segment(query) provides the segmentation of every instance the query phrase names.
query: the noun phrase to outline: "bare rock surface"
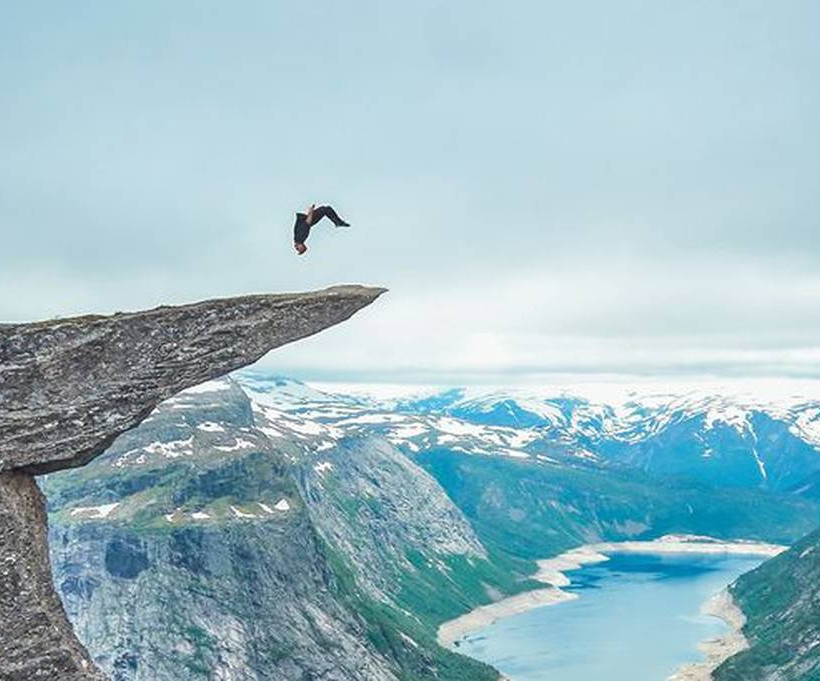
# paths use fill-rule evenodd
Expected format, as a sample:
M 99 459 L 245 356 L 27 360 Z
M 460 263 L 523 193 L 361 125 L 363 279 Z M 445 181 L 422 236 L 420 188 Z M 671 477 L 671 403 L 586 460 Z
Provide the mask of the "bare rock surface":
M 35 475 L 84 464 L 104 451 L 119 434 L 141 422 L 159 402 L 188 387 L 252 363 L 273 348 L 304 338 L 345 320 L 379 296 L 383 289 L 354 286 L 341 286 L 311 293 L 246 296 L 109 316 L 90 316 L 26 324 L 0 325 L 0 472 L 19 468 Z
M 47 545 L 47 521 L 43 499 L 33 476 L 85 464 L 104 451 L 118 435 L 142 422 L 161 401 L 182 390 L 255 362 L 271 349 L 311 335 L 343 321 L 373 301 L 385 290 L 358 286 L 341 286 L 311 293 L 245 296 L 108 316 L 90 316 L 33 323 L 0 325 L 0 623 L 0 681 L 59 679 L 66 681 L 96 681 L 104 678 L 74 634 L 53 587 Z
M 93 681 L 102 680 L 104 676 L 96 670 L 83 646 L 78 642 L 64 614 L 61 603 L 53 588 L 46 536 L 46 515 L 42 496 L 33 477 L 26 473 L 0 473 L 0 622 L 0 678 L 4 681 L 28 681 L 38 679 L 84 680 Z

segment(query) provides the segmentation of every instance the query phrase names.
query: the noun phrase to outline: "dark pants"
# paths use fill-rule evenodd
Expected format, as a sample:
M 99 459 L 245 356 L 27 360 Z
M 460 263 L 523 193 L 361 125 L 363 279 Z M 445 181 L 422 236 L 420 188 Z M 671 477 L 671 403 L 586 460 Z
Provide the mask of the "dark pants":
M 330 219 L 336 226 L 340 226 L 348 224 L 343 221 L 332 207 L 325 205 L 317 208 L 313 211 L 312 220 L 309 224 L 311 226 L 316 224 L 322 219 L 326 217 Z

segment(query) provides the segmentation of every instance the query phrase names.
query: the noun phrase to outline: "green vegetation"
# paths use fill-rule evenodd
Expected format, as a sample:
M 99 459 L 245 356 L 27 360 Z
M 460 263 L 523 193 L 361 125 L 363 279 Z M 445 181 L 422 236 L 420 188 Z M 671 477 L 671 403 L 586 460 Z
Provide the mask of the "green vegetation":
M 535 565 L 528 562 L 516 562 L 496 556 L 487 561 L 460 555 L 447 556 L 433 562 L 417 551 L 409 551 L 407 557 L 415 570 L 403 572 L 399 579 L 400 588 L 396 596 L 397 602 L 404 608 L 412 612 L 434 630 L 443 622 L 452 619 L 492 600 L 490 593 L 506 596 L 537 588 L 543 588 L 543 584 L 520 576 L 534 571 Z
M 636 538 L 652 538 L 670 533 L 704 534 L 724 538 L 742 538 L 790 544 L 820 524 L 820 506 L 814 502 L 790 496 L 744 489 L 717 489 L 704 484 L 671 481 L 663 484 L 634 472 L 624 474 L 587 467 L 552 466 L 498 457 L 473 456 L 445 450 L 431 450 L 419 456 L 416 460 L 436 478 L 450 497 L 468 518 L 484 543 L 497 554 L 526 559 L 544 558 L 585 543 Z
M 748 619 L 743 631 L 750 645 L 749 649 L 727 660 L 714 674 L 716 681 L 760 681 L 769 679 L 781 681 L 817 681 L 820 677 L 820 551 L 820 531 L 816 531 L 799 542 L 788 551 L 765 563 L 755 570 L 742 576 L 732 588 L 732 594 Z
M 71 515 L 71 509 L 77 506 L 93 506 L 107 503 L 113 499 L 119 502 L 115 515 L 105 521 L 127 525 L 129 532 L 172 532 L 186 521 L 186 515 L 196 511 L 209 513 L 211 522 L 222 520 L 235 521 L 230 505 L 243 512 L 260 514 L 254 503 L 261 502 L 273 507 L 282 497 L 287 497 L 292 508 L 299 505 L 299 494 L 286 472 L 268 453 L 250 452 L 226 461 L 172 463 L 160 466 L 131 467 L 118 470 L 107 467 L 105 476 L 100 474 L 100 465 L 96 464 L 46 477 L 44 484 L 54 521 L 63 524 L 94 522 L 94 518 Z M 180 520 L 172 524 L 164 516 L 177 510 L 181 511 Z
M 184 628 L 185 639 L 193 648 L 193 654 L 188 656 L 184 656 L 182 662 L 192 673 L 201 675 L 203 678 L 207 678 L 210 672 L 211 668 L 210 660 L 217 647 L 217 641 L 201 627 L 189 625 Z
M 403 681 L 428 681 L 431 677 L 443 681 L 497 681 L 499 674 L 492 667 L 441 648 L 436 641 L 433 620 L 415 619 L 390 604 L 377 602 L 363 593 L 357 586 L 353 570 L 342 556 L 325 543 L 324 550 L 335 577 L 334 593 L 361 617 L 366 628 L 367 637 L 378 650 L 396 665 L 395 673 Z M 439 592 L 427 592 L 426 602 L 435 601 L 440 597 Z

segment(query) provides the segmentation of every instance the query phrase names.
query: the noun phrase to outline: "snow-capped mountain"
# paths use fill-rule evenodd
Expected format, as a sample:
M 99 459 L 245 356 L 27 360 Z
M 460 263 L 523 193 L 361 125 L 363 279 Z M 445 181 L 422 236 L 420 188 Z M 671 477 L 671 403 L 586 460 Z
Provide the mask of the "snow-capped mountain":
M 271 416 L 279 425 L 298 418 L 315 425 L 295 427 L 325 429 L 333 438 L 345 433 L 372 432 L 413 454 L 441 447 L 468 454 L 515 457 L 549 465 L 558 462 L 636 469 L 651 475 L 689 478 L 721 486 L 753 487 L 797 493 L 816 474 L 820 475 L 820 402 L 797 396 L 774 398 L 743 393 L 731 395 L 695 390 L 676 393 L 628 393 L 608 403 L 566 393 L 464 389 L 427 390 L 421 395 L 381 397 L 362 393 L 353 396 L 314 388 L 279 378 L 267 380 L 259 374 L 249 379 L 242 373 L 237 378 L 262 410 L 276 407 Z
M 449 681 L 494 681 L 498 673 L 483 664 L 460 658 L 435 643 L 435 624 L 487 599 L 483 592 L 465 593 L 478 580 L 501 592 L 517 588 L 517 581 L 494 567 L 471 525 L 430 474 L 387 442 L 349 436 L 341 426 L 313 418 L 314 407 L 303 409 L 297 405 L 322 404 L 324 415 L 334 415 L 337 398 L 326 397 L 300 384 L 280 379 L 262 386 L 253 402 L 236 382 L 227 379 L 206 382 L 161 403 L 139 426 L 121 435 L 106 452 L 84 467 L 46 476 L 42 481 L 49 500 L 52 557 L 55 582 L 77 633 L 107 675 L 120 681 L 198 681 L 208 679 L 272 679 L 321 678 L 330 681 L 392 681 L 433 676 Z M 434 590 L 437 583 L 453 590 L 438 597 L 435 612 L 413 595 Z
M 277 376 L 241 373 L 233 378 L 207 382 L 163 402 L 140 426 L 121 435 L 105 453 L 84 467 L 46 476 L 55 581 L 76 630 L 102 667 L 124 681 L 214 678 L 289 678 L 374 681 L 435 676 L 445 681 L 493 681 L 497 672 L 437 647 L 434 636 L 439 623 L 495 598 L 542 585 L 526 581 L 535 560 L 585 543 L 686 534 L 790 543 L 820 523 L 818 451 L 806 433 L 816 426 L 817 409 L 806 402 L 768 408 L 727 399 L 678 396 L 603 402 L 577 395 L 524 394 L 519 391 L 427 390 L 423 396 L 377 395 L 324 389 Z M 110 603 L 118 604 L 117 627 L 110 627 Z

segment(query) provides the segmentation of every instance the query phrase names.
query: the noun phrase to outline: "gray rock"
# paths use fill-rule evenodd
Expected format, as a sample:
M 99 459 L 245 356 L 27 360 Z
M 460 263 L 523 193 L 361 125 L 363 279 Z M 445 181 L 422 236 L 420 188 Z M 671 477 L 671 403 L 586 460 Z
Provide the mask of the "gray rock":
M 247 296 L 110 316 L 91 316 L 26 324 L 0 325 L 0 623 L 0 681 L 40 679 L 91 680 L 103 679 L 73 632 L 53 587 L 48 555 L 44 501 L 32 475 L 83 465 L 106 450 L 118 435 L 145 420 L 159 402 L 184 389 L 254 362 L 273 348 L 316 333 L 345 320 L 377 298 L 384 289 L 345 285 L 311 293 Z M 123 569 L 138 570 L 139 560 L 131 560 Z
M 447 656 L 406 608 L 402 595 L 426 587 L 438 598 L 437 580 L 457 591 L 470 566 L 487 555 L 467 521 L 432 477 L 384 440 L 324 423 L 306 390 L 288 409 L 277 403 L 276 391 L 256 394 L 272 406 L 252 401 L 235 381 L 223 379 L 163 401 L 146 421 L 119 437 L 108 450 L 85 467 L 55 473 L 40 481 L 48 499 L 54 583 L 79 639 L 111 681 L 308 681 L 396 681 L 401 678 L 496 680 L 476 663 L 450 659 L 461 675 L 438 671 Z M 422 576 L 417 565 L 428 565 Z
M 103 317 L 92 316 L 28 324 L 0 325 L 0 472 L 19 468 L 35 475 L 84 464 L 104 451 L 119 434 L 141 422 L 159 402 L 183 389 L 255 362 L 271 349 L 308 336 L 339 323 L 376 299 L 384 289 L 344 286 L 303 294 L 265 295 L 207 301 L 189 305 Z
M 24 473 L 0 473 L 0 622 L 0 679 L 7 681 L 29 681 L 37 679 L 71 681 L 95 681 L 105 678 L 95 668 L 85 650 L 75 637 L 52 585 L 46 537 L 46 516 L 42 496 L 32 476 Z

